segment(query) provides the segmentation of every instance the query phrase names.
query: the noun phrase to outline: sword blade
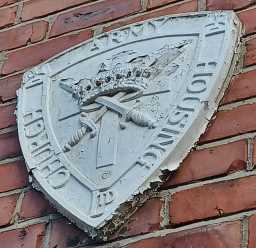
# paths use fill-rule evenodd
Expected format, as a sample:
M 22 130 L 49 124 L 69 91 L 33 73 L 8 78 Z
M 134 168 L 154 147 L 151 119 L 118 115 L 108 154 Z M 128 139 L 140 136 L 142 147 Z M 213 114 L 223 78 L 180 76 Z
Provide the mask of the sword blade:
M 66 152 L 70 150 L 70 148 L 74 146 L 79 143 L 79 142 L 82 138 L 82 137 L 86 136 L 89 132 L 85 127 L 81 127 L 81 128 L 76 131 L 76 132 L 64 146 L 63 151 Z M 99 121 L 104 115 L 108 110 L 108 108 L 104 106 L 98 111 L 96 112 L 98 113 L 91 118 L 95 123 Z M 123 92 L 120 92 L 113 96 L 114 99 L 119 99 L 125 95 L 127 93 Z
M 111 110 L 116 112 L 122 115 L 124 115 L 129 109 L 123 104 L 119 102 L 116 98 L 114 99 L 110 97 L 102 96 L 103 97 L 99 97 L 94 101 L 96 102 Z

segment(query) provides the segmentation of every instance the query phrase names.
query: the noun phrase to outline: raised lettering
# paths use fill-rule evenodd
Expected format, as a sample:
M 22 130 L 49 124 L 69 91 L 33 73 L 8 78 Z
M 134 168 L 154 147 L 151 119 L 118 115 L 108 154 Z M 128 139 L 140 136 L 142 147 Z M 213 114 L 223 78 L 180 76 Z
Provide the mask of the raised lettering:
M 105 206 L 110 204 L 114 201 L 115 197 L 115 195 L 113 191 L 111 190 L 107 190 L 102 192 L 98 191 L 94 191 L 93 193 L 92 200 L 91 212 L 90 216 L 93 218 L 99 217 L 100 216 L 104 213 L 105 209 Z
M 187 86 L 187 92 L 194 94 L 201 93 L 205 91 L 206 91 L 207 87 L 206 85 L 206 81 L 203 79 L 197 79 L 193 81 Z
M 52 187 L 56 189 L 63 187 L 68 182 L 70 175 L 69 171 L 65 168 L 63 167 L 48 176 L 47 180 Z

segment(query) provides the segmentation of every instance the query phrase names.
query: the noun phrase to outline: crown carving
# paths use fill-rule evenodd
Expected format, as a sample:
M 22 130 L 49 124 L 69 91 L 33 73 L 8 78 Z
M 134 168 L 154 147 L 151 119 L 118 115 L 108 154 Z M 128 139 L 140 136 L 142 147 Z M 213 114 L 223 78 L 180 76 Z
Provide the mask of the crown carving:
M 114 94 L 120 91 L 132 92 L 133 91 L 140 91 L 144 90 L 147 86 L 147 81 L 151 73 L 149 69 L 144 67 L 140 67 L 128 65 L 124 67 L 125 66 L 118 66 L 118 65 L 113 68 L 109 70 L 105 68 L 104 63 L 102 63 L 101 68 L 96 77 L 89 79 L 85 78 L 79 81 L 79 82 L 75 87 L 74 92 L 75 96 L 82 102 L 79 104 L 87 104 L 94 101 L 98 96 Z
M 153 72 L 151 68 L 146 63 L 147 58 L 139 58 L 137 57 L 132 61 L 117 62 L 115 58 L 112 58 L 112 63 L 109 65 L 102 63 L 100 64 L 99 69 L 95 77 L 89 78 L 91 79 L 85 78 L 81 79 L 80 81 L 74 84 L 71 83 L 72 80 L 66 79 L 62 80 L 61 83 L 62 87 L 69 88 L 75 98 L 78 99 L 80 105 L 86 105 L 92 103 L 97 97 L 105 95 L 109 95 L 114 94 L 121 91 L 130 92 L 142 91 L 146 88 L 148 84 L 148 80 Z
M 182 48 L 191 42 L 186 40 L 175 46 L 165 45 L 154 53 L 150 54 L 144 54 L 140 55 L 132 50 L 123 51 L 114 55 L 100 64 L 94 76 L 90 78 L 83 78 L 76 82 L 72 78 L 61 79 L 60 83 L 61 87 L 73 94 L 73 97 L 77 99 L 80 105 L 87 105 L 94 102 L 97 97 L 107 95 L 113 95 L 121 91 L 129 93 L 130 92 L 142 91 L 146 89 L 150 80 L 160 73 L 170 63 L 183 52 L 184 48 Z

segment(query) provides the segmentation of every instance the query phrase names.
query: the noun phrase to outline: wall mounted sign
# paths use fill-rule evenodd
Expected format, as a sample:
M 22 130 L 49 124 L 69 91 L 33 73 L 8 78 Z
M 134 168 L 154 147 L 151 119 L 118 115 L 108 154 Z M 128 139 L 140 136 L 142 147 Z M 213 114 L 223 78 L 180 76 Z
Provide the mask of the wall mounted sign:
M 188 15 L 166 16 L 130 25 L 96 37 L 68 50 L 57 56 L 33 68 L 24 74 L 22 86 L 18 91 L 18 123 L 19 137 L 28 170 L 31 172 L 33 185 L 43 193 L 57 208 L 62 213 L 84 230 L 93 235 L 103 235 L 105 227 L 122 212 L 119 205 L 132 200 L 134 196 L 150 188 L 150 183 L 160 181 L 161 170 L 171 171 L 176 169 L 205 129 L 207 124 L 217 107 L 222 95 L 224 83 L 231 70 L 240 33 L 240 24 L 233 12 L 203 12 Z

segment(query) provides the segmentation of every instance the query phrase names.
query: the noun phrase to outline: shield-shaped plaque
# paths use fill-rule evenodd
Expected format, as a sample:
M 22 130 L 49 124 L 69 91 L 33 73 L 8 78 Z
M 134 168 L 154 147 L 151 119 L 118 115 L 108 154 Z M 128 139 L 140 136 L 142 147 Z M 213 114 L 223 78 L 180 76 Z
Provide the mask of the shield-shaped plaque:
M 31 173 L 32 180 L 37 189 L 41 190 L 57 209 L 80 227 L 92 234 L 101 232 L 106 224 L 121 212 L 120 205 L 132 200 L 134 196 L 150 188 L 150 183 L 159 181 L 163 170 L 171 171 L 176 169 L 205 129 L 207 124 L 217 107 L 234 60 L 237 49 L 240 32 L 240 24 L 233 12 L 204 12 L 187 15 L 167 16 L 134 24 L 103 34 L 72 48 L 25 73 L 21 88 L 18 92 L 18 125 L 20 141 L 28 169 Z

